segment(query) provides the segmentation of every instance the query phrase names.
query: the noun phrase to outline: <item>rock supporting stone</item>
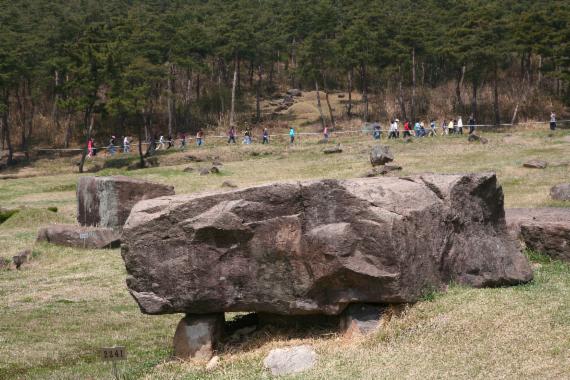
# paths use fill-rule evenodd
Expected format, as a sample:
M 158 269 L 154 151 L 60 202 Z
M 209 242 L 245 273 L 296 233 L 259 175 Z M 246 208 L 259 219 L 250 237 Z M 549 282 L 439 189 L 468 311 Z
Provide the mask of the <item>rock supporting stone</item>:
M 223 331 L 224 325 L 224 313 L 217 313 L 206 315 L 186 315 L 179 323 L 176 330 L 173 343 L 175 356 L 180 359 L 194 359 L 208 361 L 213 355 L 214 351 Z
M 78 212 L 78 222 L 84 226 L 97 226 L 109 228 L 122 228 L 133 206 L 139 201 L 169 195 L 174 195 L 173 187 L 124 176 L 102 177 L 89 177 L 80 177 L 77 188 Z
M 570 208 L 538 208 L 536 209 L 510 209 L 506 210 L 507 222 L 509 230 L 513 237 L 520 240 L 529 249 L 546 254 L 553 258 L 565 261 L 570 262 Z
M 59 225 L 57 224 L 42 228 L 38 231 L 37 242 L 46 242 L 58 245 L 72 247 L 92 249 L 117 248 L 120 246 L 120 233 L 112 229 L 107 228 L 85 227 L 74 225 Z
M 178 313 L 210 313 L 236 311 L 264 312 L 286 315 L 320 314 L 337 315 L 350 303 L 400 303 L 417 301 L 427 291 L 440 288 L 451 281 L 478 287 L 510 285 L 530 281 L 533 273 L 526 258 L 507 235 L 503 207 L 503 194 L 494 174 L 460 175 L 428 175 L 405 178 L 377 178 L 280 183 L 224 192 L 167 197 L 140 202 L 133 209 L 123 231 L 122 255 L 128 272 L 127 285 L 144 313 L 153 314 Z
M 374 332 L 379 327 L 381 315 L 386 311 L 387 307 L 382 305 L 364 304 L 351 304 L 342 312 L 340 319 L 340 328 L 344 333 L 346 335 L 351 336 L 355 334 L 368 334 Z
M 343 151 L 339 144 L 337 146 L 326 148 L 323 151 L 324 154 L 333 154 L 342 153 Z

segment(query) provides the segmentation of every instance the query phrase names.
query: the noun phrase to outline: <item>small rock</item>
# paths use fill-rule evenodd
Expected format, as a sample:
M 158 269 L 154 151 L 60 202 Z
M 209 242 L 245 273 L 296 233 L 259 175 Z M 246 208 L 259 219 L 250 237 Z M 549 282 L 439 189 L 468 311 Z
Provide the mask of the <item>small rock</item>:
M 570 200 L 570 183 L 566 183 L 564 184 L 560 184 L 555 186 L 551 188 L 550 192 L 551 198 L 555 200 L 568 201 Z
M 184 168 L 183 172 L 190 173 L 195 171 L 195 169 L 191 167 L 187 167 L 185 168 Z
M 210 174 L 210 169 L 206 168 L 203 168 L 199 169 L 199 175 L 203 176 L 206 175 Z
M 207 371 L 211 371 L 215 369 L 218 366 L 220 358 L 216 355 L 217 356 L 212 357 L 208 363 L 207 362 L 206 369 Z
M 543 160 L 534 159 L 528 161 L 523 164 L 524 167 L 528 168 L 541 169 L 545 169 L 548 165 L 548 163 L 547 162 Z
M 256 330 L 256 326 L 249 326 L 236 330 L 228 339 L 228 341 L 233 342 L 239 342 L 244 339 L 243 338 L 252 333 Z
M 298 89 L 288 89 L 287 92 L 288 95 L 298 97 L 302 96 L 302 91 Z
M 27 249 L 27 250 L 22 251 L 13 257 L 13 262 L 18 270 L 20 269 L 21 265 L 22 265 L 28 261 L 31 255 L 31 250 Z
M 57 245 L 71 247 L 93 249 L 116 248 L 120 247 L 120 232 L 111 228 L 89 227 L 83 227 L 75 225 L 56 224 L 44 227 L 39 229 L 36 240 L 39 242 L 45 242 Z
M 470 134 L 468 137 L 468 142 L 479 142 L 482 144 L 486 144 L 488 143 L 488 139 L 479 136 L 474 134 Z
M 186 158 L 186 160 L 193 162 L 203 162 L 203 159 L 200 158 L 193 155 L 188 155 L 184 158 Z
M 389 146 L 381 146 L 379 145 L 374 147 L 370 153 L 370 161 L 373 167 L 376 166 L 385 165 L 385 164 L 393 161 L 394 157 L 390 150 Z
M 311 346 L 305 345 L 281 349 L 275 349 L 270 351 L 263 363 L 265 368 L 269 369 L 274 376 L 293 374 L 305 371 L 313 367 L 316 363 L 317 355 Z
M 382 166 L 373 168 L 373 169 L 366 173 L 363 177 L 375 177 L 385 175 L 393 171 L 398 171 L 402 170 L 402 166 L 392 165 L 384 165 Z
M 212 166 L 209 171 L 210 171 L 210 173 L 214 174 L 218 174 L 220 173 L 220 169 L 216 166 Z
M 333 154 L 342 153 L 343 151 L 339 144 L 337 146 L 324 149 L 323 152 L 325 154 Z
M 230 181 L 224 181 L 221 185 L 221 187 L 226 188 L 237 188 L 238 186 L 232 182 Z

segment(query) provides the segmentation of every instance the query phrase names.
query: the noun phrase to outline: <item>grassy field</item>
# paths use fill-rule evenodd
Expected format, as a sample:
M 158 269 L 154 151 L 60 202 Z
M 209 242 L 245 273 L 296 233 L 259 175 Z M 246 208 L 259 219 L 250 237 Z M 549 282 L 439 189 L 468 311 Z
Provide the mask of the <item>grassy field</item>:
M 203 365 L 172 360 L 171 341 L 179 316 L 144 316 L 126 291 L 124 267 L 118 250 L 81 250 L 34 244 L 37 227 L 51 223 L 73 222 L 75 217 L 75 157 L 39 161 L 19 172 L 35 177 L 0 180 L 0 208 L 24 208 L 0 226 L 0 257 L 10 257 L 25 248 L 33 248 L 33 260 L 20 271 L 0 270 L 0 379 L 90 379 L 111 378 L 111 367 L 98 359 L 98 348 L 114 344 L 127 346 L 129 359 L 118 367 L 127 379 L 254 379 L 271 377 L 262 369 L 262 359 L 271 348 L 302 343 L 313 344 L 319 355 L 318 366 L 298 378 L 318 379 L 439 378 L 570 378 L 570 266 L 528 252 L 535 265 L 535 280 L 527 285 L 508 288 L 477 290 L 453 286 L 444 294 L 436 294 L 408 308 L 402 315 L 385 322 L 381 331 L 371 337 L 348 340 L 330 330 L 290 331 L 267 328 L 256 332 L 247 342 L 221 347 L 221 365 L 213 372 L 206 372 Z M 160 155 L 161 167 L 131 171 L 122 168 L 104 169 L 96 175 L 121 174 L 174 185 L 178 194 L 219 189 L 227 179 L 241 187 L 270 181 L 321 178 L 346 178 L 360 176 L 369 169 L 368 152 L 374 142 L 362 136 L 343 136 L 332 140 L 342 144 L 344 152 L 338 155 L 324 155 L 316 139 L 303 138 L 294 147 L 278 141 L 269 146 L 226 146 L 209 141 L 204 148 Z M 490 141 L 485 145 L 467 143 L 465 137 L 427 138 L 409 143 L 389 141 L 397 161 L 405 169 L 397 175 L 427 172 L 445 173 L 496 171 L 504 188 L 507 207 L 569 206 L 549 200 L 548 192 L 552 185 L 570 181 L 568 165 L 551 165 L 545 170 L 524 169 L 521 164 L 529 158 L 541 158 L 555 164 L 570 160 L 569 132 L 559 131 L 552 135 L 536 128 L 502 133 L 483 133 Z M 189 153 L 207 160 L 218 156 L 223 163 L 221 174 L 204 176 L 181 171 L 184 167 L 204 168 L 210 163 L 189 163 L 185 158 Z M 98 158 L 87 166 L 104 165 L 103 158 Z M 48 211 L 47 207 L 58 207 L 58 212 Z

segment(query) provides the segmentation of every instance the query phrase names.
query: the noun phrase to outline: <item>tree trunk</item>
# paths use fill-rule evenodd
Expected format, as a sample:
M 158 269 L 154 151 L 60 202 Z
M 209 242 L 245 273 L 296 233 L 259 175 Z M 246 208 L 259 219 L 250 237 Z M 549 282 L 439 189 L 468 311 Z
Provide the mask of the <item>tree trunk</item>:
M 261 63 L 258 67 L 258 79 L 256 85 L 256 123 L 260 123 L 261 119 L 260 102 L 262 75 L 262 67 Z
M 362 95 L 364 103 L 364 121 L 367 122 L 369 121 L 369 107 L 368 96 L 367 85 L 366 66 L 363 64 L 361 64 L 361 73 L 362 91 Z
M 477 119 L 478 121 L 478 110 L 477 99 L 478 83 L 477 79 L 474 78 L 472 82 L 472 106 L 471 104 L 472 111 L 471 111 L 476 121 Z
M 315 80 L 315 86 L 317 97 L 317 106 L 320 116 L 320 118 L 323 131 L 325 127 L 325 122 L 322 110 L 321 103 L 320 95 L 319 91 L 318 80 Z
M 415 108 L 416 86 L 416 71 L 415 52 L 415 48 L 416 47 L 412 48 L 412 90 L 411 107 L 411 111 L 412 123 L 415 122 L 415 116 L 416 118 L 415 112 Z
M 200 84 L 200 74 L 197 74 L 196 83 L 196 100 L 199 101 L 200 97 L 200 89 L 201 91 Z
M 458 72 L 458 73 L 455 92 L 456 92 L 456 113 L 461 111 L 463 107 L 463 104 L 461 94 L 461 89 L 463 82 L 463 81 L 465 74 L 466 67 L 463 65 L 461 69 Z
M 493 81 L 494 93 L 494 103 L 493 101 L 494 109 L 494 114 L 495 124 L 497 127 L 500 123 L 500 114 L 499 105 L 498 84 L 498 68 L 497 64 L 495 64 L 494 69 Z
M 325 97 L 329 113 L 331 125 L 333 132 L 336 128 L 336 125 L 334 116 L 333 112 L 329 98 L 329 93 L 326 80 L 326 78 L 323 74 L 323 84 L 325 93 Z
M 516 123 L 519 106 L 519 103 L 517 103 L 511 120 L 511 124 L 514 125 Z
M 252 89 L 253 87 L 254 69 L 254 62 L 253 60 L 254 59 L 250 60 L 249 73 L 249 88 Z
M 539 55 L 538 58 L 539 59 L 538 66 L 538 72 L 537 85 L 538 89 L 540 89 L 542 80 L 542 55 Z
M 168 92 L 167 97 L 168 119 L 168 133 L 170 138 L 173 134 L 174 126 L 175 122 L 174 118 L 175 108 L 175 98 L 174 100 L 175 92 L 175 88 L 174 84 L 175 80 L 175 66 L 171 63 L 169 66 L 169 74 L 167 82 Z
M 352 114 L 352 101 L 353 81 L 353 69 L 352 66 L 348 72 L 348 99 L 347 112 L 347 116 L 350 118 Z
M 406 106 L 405 106 L 403 90 L 403 86 L 401 72 L 401 66 L 399 66 L 398 75 L 399 88 L 398 93 L 398 102 L 400 106 L 401 116 L 403 121 L 407 120 Z
M 237 60 L 237 69 L 236 67 L 237 75 L 237 86 L 236 90 L 238 94 L 241 94 L 241 61 L 238 55 Z
M 87 144 L 91 136 L 94 125 L 94 115 L 92 115 L 92 108 L 93 107 L 89 106 L 85 113 L 84 120 L 84 125 L 86 125 L 86 127 L 88 122 L 89 122 L 89 126 L 88 126 L 86 135 L 85 145 L 82 151 L 82 154 L 79 166 L 79 173 L 83 173 L 84 165 L 87 154 Z
M 142 131 L 143 127 L 139 124 L 138 129 L 138 141 L 139 161 L 139 165 L 141 169 L 145 167 L 145 163 L 142 146 Z M 142 124 L 145 126 L 145 130 L 146 128 L 146 123 L 144 115 L 142 116 L 143 122 Z
M 234 73 L 233 80 L 231 96 L 230 121 L 229 119 L 229 122 L 230 126 L 234 126 L 235 112 L 235 104 L 236 90 L 238 74 L 238 63 L 239 61 L 237 56 L 236 56 Z
M 10 131 L 9 116 L 10 109 L 9 100 L 9 92 L 5 91 L 3 96 L 4 104 L 4 110 L 2 114 L 2 118 L 3 132 L 5 142 L 8 149 L 8 155 L 7 164 L 10 165 L 14 164 L 13 155 L 13 147 L 11 141 Z
M 272 93 L 274 88 L 274 63 L 275 62 L 271 61 L 270 66 L 269 76 L 267 90 L 268 88 L 269 93 Z

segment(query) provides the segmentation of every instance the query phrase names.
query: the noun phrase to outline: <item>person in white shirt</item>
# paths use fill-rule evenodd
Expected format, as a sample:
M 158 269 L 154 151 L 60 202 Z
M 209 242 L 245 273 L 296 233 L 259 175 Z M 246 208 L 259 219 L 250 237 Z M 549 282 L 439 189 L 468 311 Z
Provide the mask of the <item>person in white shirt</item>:
M 463 124 L 462 117 L 460 116 L 458 117 L 457 126 L 457 133 L 462 134 L 463 134 Z
M 555 112 L 551 112 L 550 121 L 550 129 L 554 131 L 555 129 L 556 131 L 556 116 Z

